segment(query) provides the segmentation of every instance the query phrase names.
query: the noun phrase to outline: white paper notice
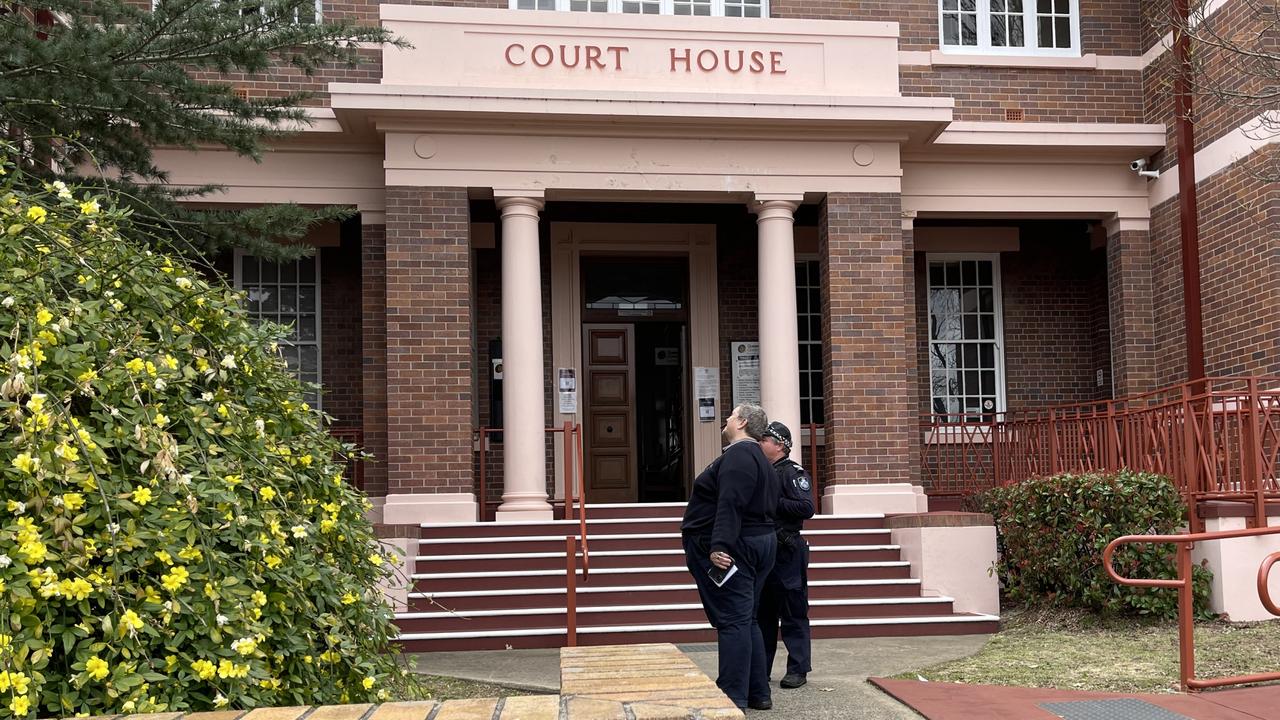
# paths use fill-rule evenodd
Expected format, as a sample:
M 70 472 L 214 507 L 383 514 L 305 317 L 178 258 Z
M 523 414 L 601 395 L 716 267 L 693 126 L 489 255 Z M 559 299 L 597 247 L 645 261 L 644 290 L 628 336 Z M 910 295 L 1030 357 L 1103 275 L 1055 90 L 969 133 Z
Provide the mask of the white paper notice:
M 694 367 L 694 393 L 699 413 L 699 422 L 714 422 L 716 418 L 715 406 L 718 395 L 718 389 L 719 379 L 717 369 L 712 367 Z
M 744 403 L 760 404 L 760 358 L 759 343 L 750 341 L 736 341 L 731 343 L 733 402 L 735 407 Z

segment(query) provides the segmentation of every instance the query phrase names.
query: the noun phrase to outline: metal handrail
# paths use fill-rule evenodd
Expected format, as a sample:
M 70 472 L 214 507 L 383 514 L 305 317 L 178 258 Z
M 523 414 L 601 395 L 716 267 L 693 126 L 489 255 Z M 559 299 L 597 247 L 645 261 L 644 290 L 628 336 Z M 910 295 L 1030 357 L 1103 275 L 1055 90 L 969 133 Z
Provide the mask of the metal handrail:
M 482 522 L 490 519 L 488 510 L 490 506 L 501 504 L 502 500 L 489 500 L 487 496 L 487 462 L 486 458 L 488 450 L 486 441 L 489 435 L 502 432 L 504 428 L 486 427 L 480 427 L 475 430 L 478 440 L 478 494 L 479 518 Z M 543 432 L 550 433 L 580 434 L 582 427 L 566 421 L 563 427 L 545 427 Z M 570 476 L 572 469 L 571 465 L 566 461 L 564 470 L 566 493 L 571 481 Z M 566 439 L 565 443 L 566 451 L 571 443 Z
M 1103 551 L 1103 568 L 1115 583 L 1136 587 L 1177 588 L 1179 593 L 1179 642 L 1180 686 L 1183 691 L 1197 691 L 1202 689 L 1280 680 L 1280 672 L 1265 673 L 1200 680 L 1195 678 L 1195 664 L 1193 622 L 1193 582 L 1191 552 L 1197 542 L 1280 534 L 1280 527 L 1263 527 L 1238 530 L 1171 535 L 1133 535 L 1123 536 L 1110 542 Z M 1174 580 L 1150 578 L 1129 578 L 1118 575 L 1113 566 L 1114 553 L 1122 544 L 1175 544 L 1177 548 L 1178 579 Z M 1280 616 L 1280 610 L 1269 593 L 1268 578 L 1272 567 L 1280 558 L 1280 552 L 1275 552 L 1263 560 L 1257 576 L 1257 590 L 1263 606 L 1274 615 Z

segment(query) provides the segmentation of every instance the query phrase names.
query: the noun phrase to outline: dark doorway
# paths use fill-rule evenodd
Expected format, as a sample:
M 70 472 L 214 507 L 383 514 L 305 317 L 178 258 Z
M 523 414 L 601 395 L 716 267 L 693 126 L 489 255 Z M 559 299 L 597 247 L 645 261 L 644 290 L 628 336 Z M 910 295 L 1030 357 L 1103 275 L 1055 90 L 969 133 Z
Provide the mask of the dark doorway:
M 688 290 L 688 263 L 686 257 L 607 257 L 582 258 L 585 439 L 588 497 L 593 502 L 667 502 L 684 500 L 686 493 L 688 418 Z

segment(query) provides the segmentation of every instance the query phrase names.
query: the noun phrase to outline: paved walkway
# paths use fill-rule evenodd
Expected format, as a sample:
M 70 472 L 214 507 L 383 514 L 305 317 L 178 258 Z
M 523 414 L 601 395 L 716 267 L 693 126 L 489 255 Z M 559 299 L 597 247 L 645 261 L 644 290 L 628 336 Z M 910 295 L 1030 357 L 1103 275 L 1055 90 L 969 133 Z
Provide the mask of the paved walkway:
M 1106 718 L 1142 718 L 1148 720 L 1273 720 L 1280 717 L 1280 686 L 1275 685 L 1208 692 L 1192 695 L 1119 694 L 1062 690 L 877 679 L 872 681 L 929 720 L 1044 720 Z
M 989 636 L 835 639 L 813 641 L 813 666 L 807 686 L 793 690 L 778 689 L 776 683 L 785 671 L 785 651 L 780 647 L 774 674 L 773 710 L 769 712 L 748 712 L 748 716 L 786 718 L 790 720 L 840 718 L 852 720 L 919 720 L 919 716 L 869 684 L 866 678 L 894 674 L 971 655 L 984 645 Z M 558 649 L 469 652 L 446 652 L 415 655 L 418 672 L 505 685 L 532 691 L 558 692 L 560 662 Z M 714 644 L 679 645 L 697 665 L 713 679 L 717 673 L 717 652 Z

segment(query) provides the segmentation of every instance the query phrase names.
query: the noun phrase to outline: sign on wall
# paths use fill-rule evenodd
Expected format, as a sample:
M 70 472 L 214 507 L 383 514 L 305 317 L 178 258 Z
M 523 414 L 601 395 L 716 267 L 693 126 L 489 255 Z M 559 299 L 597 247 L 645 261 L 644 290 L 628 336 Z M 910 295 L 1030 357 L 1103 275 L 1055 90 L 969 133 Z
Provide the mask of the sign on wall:
M 718 396 L 718 387 L 719 379 L 715 367 L 694 367 L 694 387 L 700 422 L 714 422 L 716 418 L 716 400 Z
M 733 399 L 735 407 L 744 403 L 760 404 L 760 356 L 759 343 L 752 341 L 733 341 L 731 345 L 731 353 L 732 367 L 731 372 Z

